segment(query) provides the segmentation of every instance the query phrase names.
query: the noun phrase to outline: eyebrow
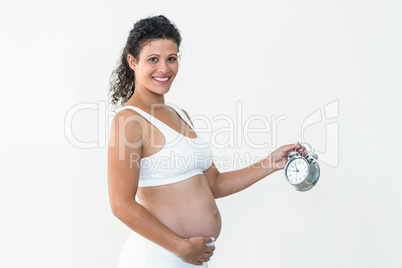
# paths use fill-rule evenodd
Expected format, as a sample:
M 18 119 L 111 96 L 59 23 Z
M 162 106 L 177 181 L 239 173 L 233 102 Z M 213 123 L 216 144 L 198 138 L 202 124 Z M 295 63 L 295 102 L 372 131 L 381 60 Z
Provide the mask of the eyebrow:
M 158 54 L 151 54 L 147 55 L 147 57 L 152 56 L 161 56 Z M 173 55 L 177 56 L 177 53 L 172 53 L 167 56 L 169 56 Z

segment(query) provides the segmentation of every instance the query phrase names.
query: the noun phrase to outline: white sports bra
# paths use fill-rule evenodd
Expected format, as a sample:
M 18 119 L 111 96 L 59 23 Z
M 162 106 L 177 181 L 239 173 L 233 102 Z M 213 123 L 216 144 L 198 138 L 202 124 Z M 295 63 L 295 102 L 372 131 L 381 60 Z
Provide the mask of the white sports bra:
M 136 111 L 162 132 L 165 137 L 166 143 L 161 150 L 149 156 L 140 158 L 139 187 L 146 187 L 163 185 L 178 182 L 189 178 L 195 175 L 200 174 L 211 166 L 213 154 L 210 146 L 194 129 L 194 127 L 181 109 L 175 105 L 169 104 L 194 131 L 198 136 L 195 138 L 190 138 L 183 135 L 174 130 L 161 121 L 139 108 L 132 106 L 127 106 L 119 109 L 116 113 L 124 109 L 130 109 Z

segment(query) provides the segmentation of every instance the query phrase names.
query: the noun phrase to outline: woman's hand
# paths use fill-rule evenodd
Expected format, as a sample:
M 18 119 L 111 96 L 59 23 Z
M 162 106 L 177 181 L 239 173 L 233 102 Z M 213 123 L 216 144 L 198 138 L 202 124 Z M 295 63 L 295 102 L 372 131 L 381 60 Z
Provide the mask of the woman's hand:
M 282 169 L 286 166 L 286 164 L 288 161 L 288 154 L 292 151 L 296 149 L 299 153 L 304 154 L 306 153 L 306 149 L 305 147 L 300 145 L 299 142 L 294 143 L 296 144 L 284 145 L 280 147 L 274 151 L 267 157 L 269 160 L 271 167 L 273 167 L 275 171 Z
M 182 252 L 179 256 L 183 261 L 197 265 L 203 265 L 203 262 L 208 262 L 213 254 L 214 249 L 215 251 L 215 246 L 207 246 L 204 244 L 213 242 L 215 238 L 207 237 L 193 237 L 187 240 L 186 239 L 183 247 Z

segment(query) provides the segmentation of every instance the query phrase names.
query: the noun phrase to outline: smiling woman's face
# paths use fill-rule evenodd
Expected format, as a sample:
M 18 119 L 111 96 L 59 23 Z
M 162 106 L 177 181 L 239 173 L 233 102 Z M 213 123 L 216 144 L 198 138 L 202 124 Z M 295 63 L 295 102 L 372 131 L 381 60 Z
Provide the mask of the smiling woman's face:
M 140 89 L 146 89 L 158 94 L 164 94 L 168 92 L 175 77 L 178 71 L 178 63 L 177 46 L 174 41 L 165 39 L 156 39 L 145 45 L 142 49 L 139 56 L 138 62 L 129 54 L 128 59 L 131 68 L 135 71 L 135 90 Z

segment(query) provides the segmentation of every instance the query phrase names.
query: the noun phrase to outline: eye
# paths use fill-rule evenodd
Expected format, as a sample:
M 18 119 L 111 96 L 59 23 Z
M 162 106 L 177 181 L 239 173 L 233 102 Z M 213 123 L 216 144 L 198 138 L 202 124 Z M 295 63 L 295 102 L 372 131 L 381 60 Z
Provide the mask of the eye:
M 150 58 L 149 61 L 153 62 L 157 62 L 158 60 L 158 58 L 154 57 L 152 58 Z
M 169 56 L 168 61 L 175 61 L 178 59 L 175 57 L 170 57 Z

